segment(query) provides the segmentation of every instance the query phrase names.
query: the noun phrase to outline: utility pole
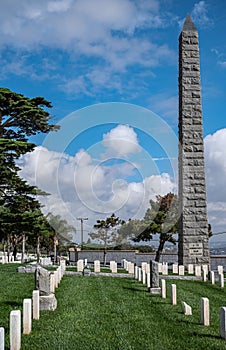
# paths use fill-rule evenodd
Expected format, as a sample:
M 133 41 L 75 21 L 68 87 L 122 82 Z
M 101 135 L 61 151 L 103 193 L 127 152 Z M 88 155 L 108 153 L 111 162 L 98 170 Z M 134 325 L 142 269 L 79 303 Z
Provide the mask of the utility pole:
M 81 221 L 81 249 L 83 249 L 83 221 L 88 220 L 88 218 L 84 218 L 80 217 L 76 219 Z

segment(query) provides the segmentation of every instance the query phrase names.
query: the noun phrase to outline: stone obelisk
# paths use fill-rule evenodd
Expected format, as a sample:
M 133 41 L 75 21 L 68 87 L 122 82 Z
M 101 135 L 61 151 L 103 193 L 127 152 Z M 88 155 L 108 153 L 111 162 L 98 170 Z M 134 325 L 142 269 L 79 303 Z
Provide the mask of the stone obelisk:
M 178 246 L 178 263 L 186 266 L 189 264 L 209 264 L 209 244 L 206 194 L 203 137 L 200 74 L 198 32 L 188 13 L 179 39 L 179 160 L 178 164 L 179 170 L 179 208 L 180 212 Z

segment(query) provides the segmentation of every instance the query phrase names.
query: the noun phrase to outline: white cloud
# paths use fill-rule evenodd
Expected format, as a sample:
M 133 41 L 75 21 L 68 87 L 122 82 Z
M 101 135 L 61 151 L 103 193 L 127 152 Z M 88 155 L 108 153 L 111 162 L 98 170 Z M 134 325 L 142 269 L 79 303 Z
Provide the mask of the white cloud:
M 208 15 L 208 6 L 206 1 L 199 1 L 199 2 L 195 4 L 193 9 L 191 13 L 191 16 L 195 23 L 196 24 L 204 27 L 209 26 L 213 24 L 212 21 Z
M 89 96 L 103 87 L 125 93 L 128 81 L 123 82 L 123 75 L 127 74 L 129 68 L 135 65 L 149 69 L 167 62 L 174 62 L 175 54 L 167 45 L 154 43 L 151 38 L 147 40 L 136 33 L 146 28 L 150 29 L 169 25 L 169 21 L 163 20 L 159 9 L 159 1 L 155 0 L 148 1 L 144 0 L 67 0 L 63 1 L 31 0 L 21 0 L 17 2 L 2 0 L 0 4 L 0 46 L 4 53 L 4 48 L 10 49 L 8 53 L 9 57 L 1 62 L 5 72 L 10 72 L 16 74 L 22 74 L 36 79 L 57 78 L 58 87 L 67 93 L 75 95 L 84 94 Z M 56 50 L 56 54 L 52 60 L 53 67 L 57 63 L 59 72 L 62 66 L 59 52 L 63 52 L 68 55 L 67 59 L 71 66 L 69 76 L 65 71 L 57 77 L 54 72 L 46 69 L 43 65 L 43 57 L 47 57 L 47 50 Z M 31 64 L 32 54 L 36 62 L 40 59 L 40 64 Z M 23 67 L 16 68 L 17 62 L 21 62 L 23 57 Z M 85 58 L 90 61 L 88 65 L 80 62 Z M 50 53 L 53 58 L 53 51 Z M 7 62 L 11 62 L 10 66 Z
M 138 139 L 136 134 L 132 128 L 126 125 L 119 125 L 113 129 L 111 129 L 108 133 L 103 135 L 103 142 L 104 146 L 107 148 L 107 154 L 116 157 L 127 157 L 131 154 L 136 153 L 141 151 L 141 148 L 140 148 Z
M 164 194 L 175 189 L 175 185 L 168 174 L 156 175 L 145 178 L 141 178 L 137 181 L 128 182 L 127 177 L 133 175 L 137 166 L 126 158 L 132 153 L 136 153 L 140 148 L 136 134 L 132 128 L 128 126 L 121 125 L 111 130 L 103 139 L 103 144 L 107 147 L 108 157 L 98 162 L 94 159 L 84 150 L 79 150 L 74 156 L 70 156 L 64 153 L 53 152 L 44 147 L 39 146 L 31 153 L 25 154 L 20 161 L 21 171 L 21 175 L 30 183 L 36 185 L 51 195 L 40 197 L 40 201 L 46 206 L 43 209 L 45 213 L 52 212 L 60 215 L 67 220 L 70 224 L 79 225 L 76 218 L 80 216 L 85 216 L 89 218 L 89 222 L 86 223 L 87 230 L 92 230 L 92 227 L 96 220 L 110 215 L 114 212 L 123 219 L 127 220 L 130 218 L 142 218 L 149 204 L 149 200 L 159 194 Z M 121 156 L 124 160 L 116 163 L 113 161 L 116 154 Z
M 221 129 L 211 135 L 205 136 L 205 154 L 206 170 L 207 192 L 208 203 L 209 221 L 213 226 L 215 231 L 226 230 L 225 223 L 225 216 L 226 204 L 225 206 L 226 190 L 225 182 L 226 174 L 226 147 L 225 149 L 226 141 L 226 129 Z

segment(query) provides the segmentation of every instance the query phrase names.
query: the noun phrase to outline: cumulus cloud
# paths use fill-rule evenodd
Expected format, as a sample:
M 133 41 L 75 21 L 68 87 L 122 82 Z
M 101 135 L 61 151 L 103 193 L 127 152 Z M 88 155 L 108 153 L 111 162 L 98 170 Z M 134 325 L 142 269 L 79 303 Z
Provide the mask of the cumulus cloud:
M 114 212 L 123 219 L 127 220 L 130 218 L 142 218 L 149 205 L 150 198 L 154 199 L 157 194 L 164 194 L 170 191 L 175 193 L 176 185 L 168 174 L 153 175 L 148 177 L 136 179 L 129 181 L 127 176 L 134 175 L 137 166 L 129 160 L 129 155 L 137 153 L 140 149 L 136 133 L 132 128 L 126 125 L 120 125 L 103 136 L 103 144 L 107 150 L 109 156 L 103 158 L 100 153 L 101 160 L 94 159 L 86 150 L 81 149 L 73 156 L 63 153 L 51 151 L 44 147 L 40 146 L 30 153 L 24 155 L 20 161 L 21 172 L 19 173 L 31 184 L 36 185 L 43 190 L 49 193 L 49 196 L 40 196 L 41 203 L 46 206 L 42 209 L 45 213 L 52 212 L 60 215 L 67 220 L 70 224 L 79 225 L 76 218 L 84 215 L 90 219 L 86 224 L 87 230 L 92 230 L 92 227 L 96 220 L 110 215 Z M 115 160 L 116 155 L 120 157 L 120 161 Z
M 107 149 L 107 154 L 117 157 L 126 157 L 134 153 L 140 152 L 141 150 L 138 139 L 136 134 L 132 128 L 126 125 L 118 125 L 117 127 L 111 130 L 106 134 L 104 134 L 103 139 L 103 143 L 104 145 Z
M 225 216 L 226 204 L 225 206 L 226 190 L 225 182 L 226 174 L 226 147 L 225 149 L 226 141 L 226 129 L 220 129 L 213 134 L 206 136 L 205 141 L 205 153 L 206 169 L 207 191 L 208 204 L 209 218 L 210 223 L 214 226 L 214 231 L 218 231 L 222 230 L 226 231 L 225 227 Z

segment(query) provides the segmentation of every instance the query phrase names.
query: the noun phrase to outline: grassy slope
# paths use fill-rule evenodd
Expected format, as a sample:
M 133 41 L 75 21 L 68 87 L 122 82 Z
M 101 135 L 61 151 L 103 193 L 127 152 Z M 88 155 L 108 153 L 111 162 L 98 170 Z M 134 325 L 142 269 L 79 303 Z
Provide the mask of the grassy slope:
M 145 287 L 136 281 L 130 279 L 72 276 L 64 276 L 56 295 L 58 302 L 58 308 L 53 312 L 42 311 L 40 321 L 33 321 L 33 329 L 31 335 L 22 335 L 22 350 L 39 350 L 59 349 L 66 350 L 91 350 L 119 350 L 129 349 L 152 350 L 173 349 L 177 350 L 196 349 L 214 350 L 221 349 L 226 349 L 226 342 L 219 337 L 219 307 L 226 304 L 226 292 L 217 286 L 212 286 L 208 283 L 198 282 L 174 281 L 178 287 L 178 306 L 172 306 L 168 297 L 165 301 L 158 296 L 154 296 L 147 293 Z M 200 297 L 206 297 L 210 298 L 211 320 L 211 327 L 200 326 Z M 193 307 L 193 316 L 186 316 L 181 313 L 181 300 L 185 301 Z M 31 294 L 32 289 L 28 278 L 28 287 L 30 291 L 25 293 L 25 288 L 21 287 L 26 298 Z M 8 299 L 21 304 L 19 298 L 11 295 Z M 171 281 L 167 281 L 168 296 Z M 25 275 L 20 275 L 24 282 Z M 0 292 L 0 300 L 2 305 L 2 296 Z

